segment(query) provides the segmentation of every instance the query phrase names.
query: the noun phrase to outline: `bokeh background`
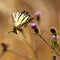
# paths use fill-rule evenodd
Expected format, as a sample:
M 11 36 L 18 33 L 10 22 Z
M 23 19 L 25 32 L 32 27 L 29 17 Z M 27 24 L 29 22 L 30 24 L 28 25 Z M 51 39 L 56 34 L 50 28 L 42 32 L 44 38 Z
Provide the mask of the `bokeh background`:
M 39 26 L 40 29 L 43 30 L 44 30 L 43 36 L 48 40 L 49 40 L 51 35 L 50 33 L 50 29 L 51 27 L 55 27 L 58 31 L 59 33 L 60 31 L 60 0 L 0 0 L 0 55 L 2 51 L 2 48 L 1 43 L 3 42 L 9 45 L 9 49 L 12 50 L 19 52 L 17 53 L 22 53 L 23 55 L 31 57 L 35 55 L 33 54 L 32 50 L 26 45 L 28 44 L 24 43 L 23 38 L 20 33 L 18 34 L 10 33 L 9 35 L 8 32 L 12 30 L 13 24 L 12 18 L 11 15 L 12 12 L 18 12 L 16 11 L 20 12 L 24 10 L 28 11 L 34 18 L 35 16 L 35 11 L 37 11 L 37 10 L 42 12 L 41 17 L 40 15 L 41 21 L 38 23 L 40 23 Z M 50 49 L 48 45 L 43 42 L 39 37 L 37 39 L 37 35 L 36 37 L 32 30 L 29 24 L 25 29 L 24 27 L 24 31 L 26 38 L 26 39 L 28 43 L 32 43 L 33 46 L 35 46 L 35 41 L 36 39 L 38 44 L 38 48 L 40 45 L 40 48 L 38 52 L 38 59 L 41 60 L 53 60 L 53 54 L 51 53 L 52 49 Z M 14 53 L 7 51 L 0 59 L 1 60 L 26 60 L 26 59 L 22 57 L 17 55 Z M 35 18 L 34 20 L 36 21 Z

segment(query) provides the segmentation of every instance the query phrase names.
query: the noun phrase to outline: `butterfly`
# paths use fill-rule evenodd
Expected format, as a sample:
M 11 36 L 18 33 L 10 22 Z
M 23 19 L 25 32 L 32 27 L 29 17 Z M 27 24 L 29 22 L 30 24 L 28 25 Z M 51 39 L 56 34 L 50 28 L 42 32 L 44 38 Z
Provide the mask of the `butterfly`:
M 22 31 L 21 27 L 22 28 L 24 25 L 26 27 L 27 26 L 29 22 L 30 22 L 35 18 L 31 18 L 33 17 L 28 13 L 30 12 L 24 11 L 20 12 L 22 13 L 17 12 L 13 12 L 12 15 L 14 26 L 13 27 L 13 31 L 11 31 L 8 33 L 12 32 L 16 34 L 19 32 L 17 31 Z

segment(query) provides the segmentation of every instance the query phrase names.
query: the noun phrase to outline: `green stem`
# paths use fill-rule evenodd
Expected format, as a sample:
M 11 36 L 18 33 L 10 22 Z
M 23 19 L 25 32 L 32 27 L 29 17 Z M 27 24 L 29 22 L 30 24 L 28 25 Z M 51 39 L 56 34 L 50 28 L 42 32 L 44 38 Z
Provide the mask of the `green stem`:
M 38 33 L 38 36 L 50 47 L 56 54 L 60 56 L 60 54 L 48 43 L 46 39 L 44 39 L 44 37 Z

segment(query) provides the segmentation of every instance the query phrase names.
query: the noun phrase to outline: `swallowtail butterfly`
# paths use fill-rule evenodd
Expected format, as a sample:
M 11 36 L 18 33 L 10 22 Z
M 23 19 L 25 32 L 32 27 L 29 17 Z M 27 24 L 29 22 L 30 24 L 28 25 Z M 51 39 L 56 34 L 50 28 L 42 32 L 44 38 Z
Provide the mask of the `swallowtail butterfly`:
M 22 13 L 16 12 L 17 13 L 13 12 L 12 15 L 14 25 L 13 30 L 14 31 L 10 31 L 17 34 L 19 32 L 17 31 L 22 31 L 21 27 L 23 26 L 27 26 L 28 23 L 32 21 L 32 19 L 35 19 L 33 18 L 32 18 L 30 14 L 28 13 L 30 12 L 24 11 L 20 12 Z

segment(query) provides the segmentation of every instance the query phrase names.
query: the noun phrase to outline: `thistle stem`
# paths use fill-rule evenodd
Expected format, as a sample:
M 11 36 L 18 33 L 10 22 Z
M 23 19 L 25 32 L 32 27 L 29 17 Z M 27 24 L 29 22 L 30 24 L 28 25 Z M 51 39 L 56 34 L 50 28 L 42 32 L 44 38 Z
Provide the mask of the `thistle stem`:
M 56 54 L 60 56 L 60 54 L 48 43 L 46 39 L 44 39 L 44 37 L 38 33 L 38 36 L 50 47 Z

